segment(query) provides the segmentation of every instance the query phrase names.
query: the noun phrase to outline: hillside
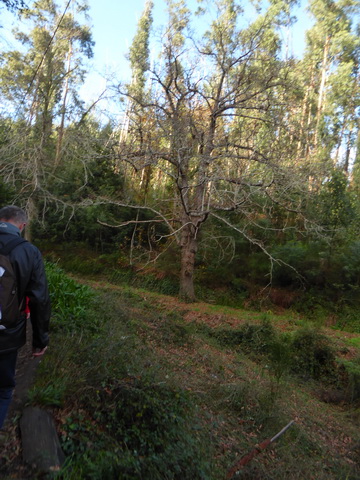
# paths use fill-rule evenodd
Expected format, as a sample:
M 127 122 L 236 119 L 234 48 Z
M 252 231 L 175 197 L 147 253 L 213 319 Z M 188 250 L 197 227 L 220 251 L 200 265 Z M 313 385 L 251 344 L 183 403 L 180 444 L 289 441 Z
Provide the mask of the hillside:
M 83 280 L 95 293 L 94 312 L 98 323 L 82 330 L 81 337 L 56 323 L 51 349 L 41 365 L 36 385 L 29 396 L 32 403 L 44 405 L 53 412 L 65 452 L 71 459 L 70 467 L 53 476 L 64 479 L 136 478 L 157 479 L 225 479 L 234 462 L 253 450 L 255 446 L 279 432 L 290 420 L 295 422 L 279 439 L 252 459 L 234 478 L 263 479 L 360 479 L 359 379 L 357 375 L 359 335 L 306 325 L 306 320 L 290 313 L 264 313 L 216 306 L 203 303 L 186 304 L 172 297 L 102 282 Z M 10 466 L 2 468 L 14 478 L 33 478 L 33 473 L 19 463 L 17 432 L 13 429 L 13 444 L 7 448 Z M 298 370 L 291 362 L 289 355 L 295 355 L 289 339 L 297 338 L 298 332 L 306 332 L 305 357 L 297 353 Z M 304 357 L 312 364 L 308 369 Z

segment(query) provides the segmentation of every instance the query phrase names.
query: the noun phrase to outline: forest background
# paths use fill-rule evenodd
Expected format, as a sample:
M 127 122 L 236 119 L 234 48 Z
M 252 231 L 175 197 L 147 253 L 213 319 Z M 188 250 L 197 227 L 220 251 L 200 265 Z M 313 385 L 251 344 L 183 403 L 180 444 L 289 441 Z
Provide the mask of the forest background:
M 304 53 L 300 59 L 291 56 L 283 34 L 297 21 L 293 14 L 297 2 L 254 3 L 251 18 L 238 3 L 226 0 L 217 2 L 199 2 L 197 13 L 191 13 L 184 2 L 167 2 L 168 17 L 162 28 L 153 29 L 153 2 L 146 3 L 128 54 L 131 78 L 127 83 L 113 76 L 105 91 L 89 106 L 78 94 L 86 76 L 86 60 L 92 57 L 93 42 L 85 3 L 72 1 L 60 6 L 46 0 L 19 11 L 25 31 L 14 30 L 20 49 L 3 50 L 0 71 L 1 116 L 1 170 L 3 202 L 9 199 L 27 208 L 33 226 L 31 235 L 54 242 L 81 242 L 100 253 L 116 254 L 118 263 L 139 271 L 158 267 L 171 283 L 179 285 L 180 295 L 193 301 L 196 288 L 222 291 L 234 305 L 246 300 L 266 296 L 275 286 L 292 292 L 280 296 L 289 304 L 305 295 L 315 309 L 331 297 L 344 315 L 356 301 L 359 286 L 360 246 L 358 239 L 358 159 L 359 71 L 358 4 L 354 2 L 310 2 L 308 8 L 314 22 L 304 37 Z M 101 99 L 111 97 L 112 106 L 108 116 L 117 108 L 116 114 L 106 122 L 101 112 Z
M 241 5 L 233 0 L 199 1 L 196 14 L 182 1 L 167 0 L 167 14 L 162 27 L 155 26 L 153 2 L 146 2 L 128 52 L 129 77 L 124 79 L 112 72 L 99 96 L 90 102 L 81 95 L 94 45 L 85 2 L 74 0 L 58 4 L 48 0 L 40 0 L 27 7 L 19 0 L 1 2 L 23 18 L 14 34 L 18 48 L 3 48 L 0 61 L 0 204 L 15 203 L 27 209 L 31 225 L 26 234 L 44 251 L 53 304 L 52 343 L 30 401 L 52 407 L 68 462 L 55 478 L 203 479 L 222 478 L 237 455 L 279 430 L 292 418 L 296 419 L 294 432 L 276 454 L 271 451 L 247 478 L 325 478 L 358 478 L 360 373 L 358 348 L 360 284 L 359 197 L 359 3 L 353 0 L 308 2 L 311 26 L 304 35 L 302 54 L 294 58 L 286 34 L 296 23 L 297 2 L 278 0 Z M 95 291 L 68 279 L 56 262 Z M 33 472 L 18 469 L 18 478 L 34 478 Z M 325 337 L 317 327 L 330 327 Z M 14 476 L 14 462 L 7 472 Z

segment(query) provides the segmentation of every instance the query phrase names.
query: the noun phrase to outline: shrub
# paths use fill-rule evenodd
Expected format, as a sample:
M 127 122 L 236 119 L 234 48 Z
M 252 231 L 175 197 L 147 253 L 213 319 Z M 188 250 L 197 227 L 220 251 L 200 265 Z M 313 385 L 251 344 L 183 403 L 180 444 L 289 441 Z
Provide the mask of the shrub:
M 342 361 L 342 365 L 345 371 L 345 383 L 344 387 L 347 393 L 348 401 L 354 402 L 360 399 L 360 355 L 351 361 L 347 360 Z
M 292 361 L 291 366 L 292 371 L 306 378 L 323 379 L 329 379 L 333 377 L 336 369 L 336 360 L 334 351 L 327 337 L 314 328 L 310 327 L 304 327 L 295 332 L 291 344 Z
M 232 347 L 239 347 L 249 353 L 263 354 L 269 352 L 272 343 L 276 336 L 276 331 L 269 321 L 265 319 L 261 324 L 252 324 L 246 323 L 237 330 L 219 329 L 209 333 L 222 345 Z
M 324 273 L 322 269 L 321 260 L 323 253 L 324 246 L 319 243 L 315 242 L 307 244 L 308 243 L 297 241 L 290 241 L 282 245 L 278 246 L 273 250 L 272 255 L 288 265 L 282 263 L 275 264 L 273 275 L 273 281 L 280 286 L 300 286 L 305 278 L 311 285 L 322 284 L 324 280 Z
M 62 269 L 55 264 L 46 262 L 46 273 L 48 281 L 52 310 L 52 328 L 56 329 L 60 328 L 68 331 L 72 331 L 86 327 L 87 329 L 96 331 L 98 326 L 96 322 L 83 321 L 88 317 L 91 310 L 91 303 L 93 299 L 93 291 L 88 287 L 77 283 L 66 275 Z
M 164 385 L 150 385 L 135 379 L 128 379 L 124 381 L 108 380 L 97 392 L 94 405 L 96 409 L 91 416 L 91 405 L 84 405 L 77 415 L 71 417 L 65 425 L 62 443 L 65 453 L 72 456 L 71 471 L 78 469 L 78 478 L 100 479 L 107 478 L 135 479 L 144 478 L 155 480 L 171 479 L 176 480 L 204 480 L 210 478 L 210 453 L 207 445 L 207 453 L 202 447 L 201 432 L 196 423 L 190 400 L 185 392 L 175 391 Z M 80 474 L 78 464 L 82 465 Z M 71 478 L 64 475 L 59 478 Z
M 31 404 L 35 404 L 45 406 L 52 406 L 61 407 L 63 404 L 66 386 L 65 380 L 61 378 L 53 379 L 51 383 L 46 386 L 41 385 L 32 387 L 28 394 L 28 400 Z
M 279 381 L 281 377 L 285 374 L 290 371 L 291 359 L 292 355 L 291 350 L 291 340 L 289 336 L 285 334 L 282 334 L 272 339 L 271 343 L 270 343 L 268 360 L 269 364 L 269 372 Z

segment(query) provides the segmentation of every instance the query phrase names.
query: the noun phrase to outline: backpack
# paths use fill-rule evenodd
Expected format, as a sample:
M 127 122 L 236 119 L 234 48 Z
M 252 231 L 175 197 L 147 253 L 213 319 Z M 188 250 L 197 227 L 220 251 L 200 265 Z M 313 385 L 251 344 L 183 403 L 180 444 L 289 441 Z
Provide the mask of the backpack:
M 21 237 L 15 237 L 2 248 L 0 250 L 0 331 L 15 326 L 20 315 L 20 310 L 22 305 L 22 301 L 19 301 L 18 295 L 17 280 L 13 267 L 8 257 L 9 253 L 18 245 L 27 241 Z

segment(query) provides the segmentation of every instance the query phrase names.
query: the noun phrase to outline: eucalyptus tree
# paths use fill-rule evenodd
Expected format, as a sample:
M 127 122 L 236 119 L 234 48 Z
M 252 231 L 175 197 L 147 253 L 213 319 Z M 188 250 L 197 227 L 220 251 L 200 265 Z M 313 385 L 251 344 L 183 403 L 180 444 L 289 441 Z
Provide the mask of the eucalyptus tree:
M 136 33 L 133 40 L 128 57 L 130 62 L 130 66 L 132 74 L 131 78 L 131 82 L 128 88 L 128 92 L 127 105 L 125 115 L 125 122 L 122 127 L 121 136 L 121 140 L 125 140 L 128 133 L 129 124 L 128 119 L 137 117 L 137 123 L 138 137 L 143 138 L 146 134 L 146 124 L 145 119 L 141 114 L 141 104 L 146 97 L 146 74 L 150 67 L 150 34 L 153 21 L 152 13 L 153 9 L 153 2 L 148 0 L 145 5 L 144 10 L 139 20 Z M 151 176 L 152 170 L 150 165 L 143 169 L 142 174 L 141 186 L 146 197 L 147 191 Z M 132 99 L 136 97 L 136 102 Z
M 360 12 L 358 2 L 351 0 L 310 0 L 309 9 L 315 21 L 314 25 L 307 33 L 307 45 L 304 58 L 300 63 L 305 93 L 303 103 L 301 126 L 299 130 L 299 154 L 308 159 L 319 163 L 319 178 L 323 176 L 335 165 L 342 165 L 345 171 L 349 170 L 350 152 L 356 148 L 360 99 L 359 80 L 360 40 L 358 34 L 356 21 Z
M 61 8 L 52 0 L 38 0 L 31 9 L 23 10 L 20 14 L 27 31 L 14 30 L 15 37 L 23 46 L 17 50 L 3 52 L 0 67 L 0 92 L 4 109 L 2 115 L 10 126 L 1 146 L 1 155 L 0 172 L 6 181 L 15 185 L 20 194 L 28 197 L 30 217 L 39 199 L 49 195 L 50 183 L 57 171 L 64 149 L 64 134 L 66 122 L 73 123 L 83 114 L 83 108 L 77 94 L 77 88 L 84 79 L 85 72 L 83 59 L 91 57 L 93 44 L 89 27 L 85 24 L 78 23 L 77 16 L 86 14 L 88 8 L 84 2 L 72 2 L 70 11 L 69 2 Z
M 145 90 L 138 94 L 131 86 L 119 86 L 119 92 L 137 106 L 127 117 L 128 125 L 126 138 L 122 136 L 116 148 L 119 170 L 125 162 L 133 167 L 132 185 L 141 178 L 141 172 L 150 165 L 154 172 L 146 205 L 134 202 L 114 202 L 120 205 L 131 205 L 138 210 L 145 209 L 154 215 L 154 225 L 165 223 L 168 234 L 156 237 L 175 239 L 181 252 L 180 295 L 190 300 L 194 299 L 194 276 L 196 255 L 203 225 L 209 219 L 232 228 L 265 250 L 264 246 L 253 236 L 260 208 L 263 213 L 275 203 L 294 209 L 300 201 L 298 195 L 291 196 L 291 192 L 302 187 L 300 173 L 296 176 L 292 162 L 297 148 L 283 140 L 282 133 L 289 125 L 287 103 L 291 65 L 280 59 L 281 46 L 277 28 L 288 15 L 290 2 L 272 2 L 247 26 L 242 21 L 244 12 L 234 0 L 223 0 L 201 4 L 205 20 L 216 9 L 216 16 L 199 39 L 191 30 L 190 13 L 184 0 L 168 0 L 168 22 L 160 37 L 161 51 L 159 61 L 148 69 Z M 239 212 L 233 224 L 230 220 L 230 212 Z
M 147 0 L 144 11 L 139 20 L 137 31 L 130 48 L 129 57 L 132 74 L 131 84 L 129 87 L 129 93 L 142 97 L 144 94 L 146 79 L 146 73 L 150 67 L 149 57 L 150 55 L 149 45 L 151 28 L 153 20 L 152 14 L 153 6 L 153 2 Z

